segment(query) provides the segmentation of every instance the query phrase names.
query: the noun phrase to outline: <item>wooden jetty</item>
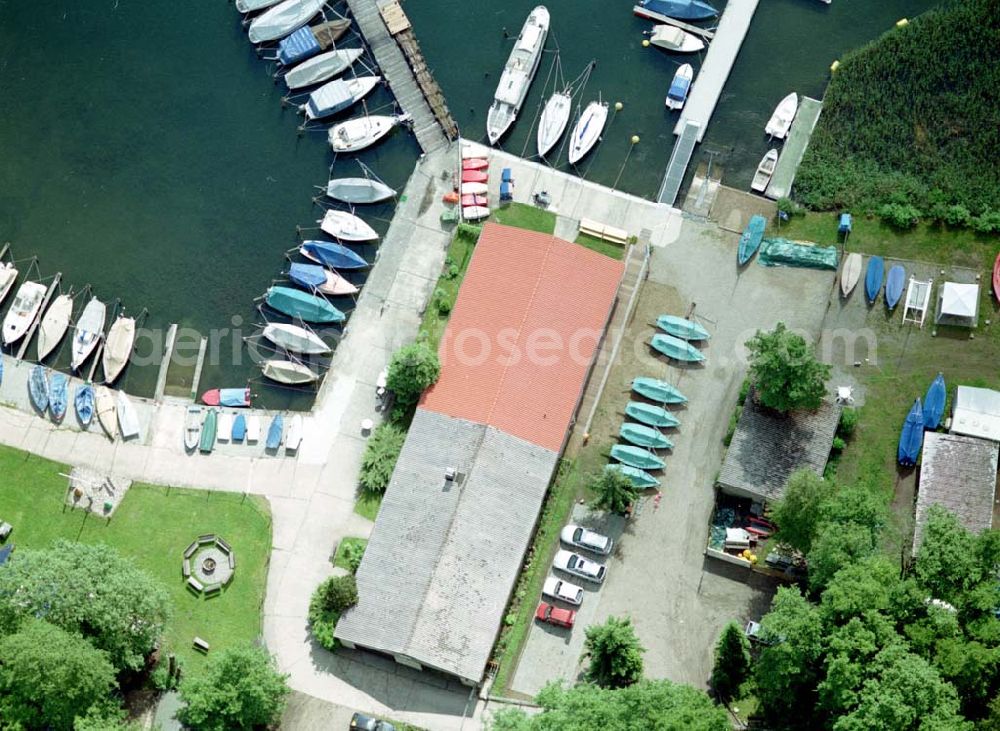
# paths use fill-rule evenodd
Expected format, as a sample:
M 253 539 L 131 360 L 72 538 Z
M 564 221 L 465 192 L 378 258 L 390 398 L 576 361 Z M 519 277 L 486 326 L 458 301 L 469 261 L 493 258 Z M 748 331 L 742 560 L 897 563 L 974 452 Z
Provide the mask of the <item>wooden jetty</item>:
M 387 81 L 402 111 L 410 115 L 415 135 L 424 153 L 428 153 L 446 145 L 458 136 L 457 126 L 451 116 L 441 91 L 426 65 L 407 18 L 396 0 L 346 0 L 377 62 L 381 73 Z
M 177 330 L 178 327 L 176 323 L 170 325 L 167 332 L 163 358 L 161 361 L 154 393 L 154 401 L 158 403 L 162 402 L 165 390 L 168 368 L 173 353 Z
M 823 102 L 807 97 L 802 96 L 788 138 L 785 140 L 777 166 L 765 192 L 765 197 L 775 200 L 789 195 L 796 173 L 821 112 Z

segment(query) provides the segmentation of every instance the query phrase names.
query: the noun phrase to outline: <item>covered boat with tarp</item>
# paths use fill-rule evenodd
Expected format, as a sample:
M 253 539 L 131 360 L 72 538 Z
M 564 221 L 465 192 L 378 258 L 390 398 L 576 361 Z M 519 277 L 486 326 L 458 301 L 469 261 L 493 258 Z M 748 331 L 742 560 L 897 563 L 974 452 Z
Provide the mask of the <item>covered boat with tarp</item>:
M 350 28 L 350 21 L 342 17 L 313 26 L 300 28 L 280 41 L 278 48 L 278 61 L 285 66 L 291 66 L 316 55 L 321 51 L 329 48 Z
M 908 414 L 901 430 L 897 454 L 898 461 L 901 466 L 910 467 L 915 465 L 922 446 L 924 429 L 923 412 L 920 399 L 917 398 Z
M 810 242 L 794 241 L 780 238 L 764 238 L 758 259 L 764 266 L 781 266 L 831 270 L 835 271 L 839 269 L 839 256 L 836 246 L 823 246 Z
M 942 374 L 938 373 L 926 393 L 923 405 L 923 425 L 925 429 L 934 430 L 939 426 L 944 412 L 947 394 L 945 381 Z

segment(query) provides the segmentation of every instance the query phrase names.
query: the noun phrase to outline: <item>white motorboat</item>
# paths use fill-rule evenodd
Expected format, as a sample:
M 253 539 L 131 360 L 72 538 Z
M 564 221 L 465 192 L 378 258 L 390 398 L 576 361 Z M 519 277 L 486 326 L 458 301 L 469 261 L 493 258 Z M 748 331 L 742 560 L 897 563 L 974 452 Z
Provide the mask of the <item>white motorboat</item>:
M 287 360 L 265 360 L 262 366 L 264 376 L 280 383 L 294 385 L 311 383 L 319 380 L 319 375 L 303 364 Z
M 106 383 L 110 384 L 114 382 L 128 363 L 135 340 L 136 328 L 136 323 L 134 318 L 119 316 L 109 329 L 102 355 L 102 364 Z
M 665 99 L 665 104 L 668 109 L 679 110 L 683 107 L 689 92 L 694 73 L 693 68 L 690 64 L 684 64 L 678 68 L 672 81 Z
M 367 148 L 384 137 L 396 126 L 410 119 L 408 114 L 401 115 L 368 115 L 347 120 L 333 126 L 328 132 L 328 140 L 334 152 L 354 152 Z
M 286 350 L 297 353 L 322 355 L 328 353 L 332 350 L 318 335 L 311 331 L 295 325 L 278 323 L 272 323 L 265 326 L 262 334 L 268 340 Z
M 303 418 L 300 414 L 296 414 L 290 419 L 288 429 L 286 433 L 285 442 L 286 451 L 291 452 L 297 451 L 301 443 L 303 436 L 303 429 L 304 425 Z
M 291 33 L 304 25 L 320 11 L 327 0 L 285 0 L 254 19 L 249 28 L 248 33 L 249 40 L 253 43 L 262 43 L 279 39 Z
M 112 441 L 116 438 L 118 427 L 118 418 L 115 398 L 111 390 L 104 386 L 100 386 L 95 389 L 95 406 L 98 419 L 107 434 Z
M 775 169 L 778 159 L 778 153 L 777 149 L 771 149 L 764 156 L 758 166 L 752 181 L 751 190 L 763 193 L 767 187 Z
M 366 177 L 361 177 L 331 179 L 328 183 L 326 194 L 329 198 L 352 204 L 358 204 L 377 203 L 391 198 L 396 195 L 396 191 L 378 180 Z
M 352 242 L 360 242 L 378 240 L 378 233 L 360 218 L 344 211 L 328 210 L 321 221 L 319 221 L 322 230 L 328 234 L 340 240 Z
M 69 294 L 62 294 L 55 299 L 43 316 L 38 329 L 37 352 L 37 358 L 40 362 L 50 354 L 64 337 L 67 330 L 72 316 L 73 300 Z
M 462 215 L 465 220 L 479 220 L 488 217 L 490 214 L 490 209 L 485 206 L 467 206 L 462 208 Z
M 490 143 L 494 144 L 510 127 L 516 119 L 537 70 L 545 43 L 550 24 L 549 11 L 543 6 L 537 6 L 530 13 L 516 41 L 502 73 L 487 118 L 487 133 Z
M 246 439 L 247 443 L 255 443 L 259 441 L 262 428 L 260 417 L 257 415 L 252 413 L 247 417 L 246 434 Z
M 791 125 L 794 119 L 798 105 L 798 99 L 797 94 L 793 92 L 786 96 L 778 105 L 765 127 L 765 133 L 770 136 L 777 139 L 786 139 Z
M 225 411 L 220 411 L 218 417 L 217 422 L 216 437 L 219 442 L 228 442 L 231 437 L 233 418 L 232 413 Z
M 463 183 L 460 187 L 460 191 L 461 195 L 484 195 L 488 193 L 488 185 L 485 183 Z
M 118 425 L 124 441 L 125 440 L 139 435 L 139 423 L 138 416 L 133 404 L 124 391 L 118 389 L 117 394 L 117 415 Z
M 24 281 L 18 289 L 13 303 L 5 316 L 3 323 L 3 344 L 8 345 L 20 339 L 35 320 L 47 291 L 47 287 L 41 283 L 30 281 Z
M 565 131 L 571 115 L 572 99 L 568 90 L 553 94 L 546 103 L 541 114 L 537 134 L 537 148 L 539 156 L 544 157 L 556 144 Z
M 352 106 L 373 90 L 381 80 L 380 76 L 371 75 L 347 79 L 336 79 L 327 83 L 310 94 L 308 101 L 301 108 L 308 120 L 316 120 L 330 116 L 345 110 Z
M 236 0 L 235 5 L 237 10 L 241 13 L 245 14 L 265 9 L 278 4 L 282 0 Z
M 329 51 L 313 57 L 296 66 L 286 73 L 284 79 L 289 89 L 293 90 L 319 83 L 338 76 L 351 66 L 363 53 L 363 48 L 349 48 Z
M 199 445 L 202 420 L 202 408 L 195 406 L 189 406 L 186 411 L 184 433 L 184 446 L 189 451 L 194 451 Z
M 104 328 L 106 315 L 106 305 L 94 296 L 86 306 L 77 322 L 73 338 L 71 366 L 75 372 L 93 351 L 102 334 Z
M 0 265 L 0 304 L 4 301 L 9 293 L 18 275 L 18 271 L 11 262 L 6 262 Z
M 608 106 L 607 102 L 593 101 L 585 108 L 573 129 L 568 155 L 570 164 L 576 164 L 590 151 L 599 140 L 608 116 Z
M 649 37 L 651 45 L 673 52 L 684 53 L 698 52 L 705 48 L 705 44 L 701 39 L 674 26 L 664 24 L 655 26 Z

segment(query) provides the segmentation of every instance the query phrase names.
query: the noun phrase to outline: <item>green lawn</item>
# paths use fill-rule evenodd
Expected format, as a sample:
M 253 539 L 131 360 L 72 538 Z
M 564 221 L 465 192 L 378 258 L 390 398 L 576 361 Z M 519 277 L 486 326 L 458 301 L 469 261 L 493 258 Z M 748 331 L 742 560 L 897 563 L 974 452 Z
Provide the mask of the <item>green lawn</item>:
M 493 216 L 495 221 L 502 224 L 545 233 L 551 234 L 555 231 L 556 215 L 544 209 L 529 205 L 518 203 L 511 203 L 495 210 Z
M 457 295 L 474 250 L 478 235 L 472 233 L 476 228 L 470 227 L 457 229 L 448 249 L 444 268 L 435 288 L 435 293 L 424 314 L 421 324 L 421 331 L 425 336 L 432 348 L 436 348 L 447 324 L 450 311 L 442 313 L 438 307 L 439 299 L 446 301 L 450 306 L 454 306 Z
M 605 240 L 588 234 L 580 233 L 574 242 L 587 248 L 617 260 L 623 259 L 626 247 Z
M 333 563 L 337 567 L 343 568 L 349 571 L 351 570 L 345 555 L 350 546 L 359 545 L 363 551 L 369 541 L 367 539 L 358 537 L 348 537 L 341 540 L 338 544 Z
M 181 656 L 189 670 L 196 670 L 205 659 L 191 649 L 192 638 L 197 635 L 209 642 L 213 650 L 253 641 L 261 635 L 261 614 L 271 542 L 271 520 L 266 500 L 237 494 L 134 484 L 110 520 L 64 505 L 68 481 L 58 473 L 68 473 L 68 467 L 13 449 L 0 446 L 0 516 L 15 527 L 11 539 L 19 549 L 47 547 L 55 538 L 111 545 L 163 583 L 170 592 L 175 609 L 164 639 L 164 649 Z M 181 571 L 183 553 L 188 544 L 200 534 L 215 533 L 231 544 L 237 559 L 236 576 L 222 594 L 210 599 L 199 598 L 186 590 Z
M 382 501 L 382 494 L 370 492 L 365 490 L 359 490 L 354 509 L 355 513 L 373 522 L 375 521 Z

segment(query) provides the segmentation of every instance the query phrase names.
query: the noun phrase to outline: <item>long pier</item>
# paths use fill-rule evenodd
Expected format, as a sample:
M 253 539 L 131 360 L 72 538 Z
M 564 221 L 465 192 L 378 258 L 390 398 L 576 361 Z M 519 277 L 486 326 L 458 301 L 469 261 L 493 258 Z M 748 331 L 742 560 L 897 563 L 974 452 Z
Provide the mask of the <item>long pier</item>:
M 428 70 L 412 32 L 409 22 L 396 0 L 347 0 L 348 5 L 376 59 L 382 75 L 387 81 L 402 111 L 410 115 L 415 135 L 423 152 L 428 153 L 448 144 L 449 139 L 457 139 L 457 126 L 451 117 L 440 89 Z
M 688 121 L 685 126 L 672 151 L 658 196 L 658 202 L 664 204 L 672 206 L 675 202 L 681 186 L 695 146 L 701 132 L 701 128 L 696 122 Z
M 821 112 L 823 102 L 807 97 L 802 97 L 792 124 L 789 135 L 784 144 L 775 171 L 765 192 L 765 197 L 775 200 L 789 195 L 795 176 Z

